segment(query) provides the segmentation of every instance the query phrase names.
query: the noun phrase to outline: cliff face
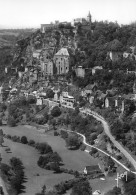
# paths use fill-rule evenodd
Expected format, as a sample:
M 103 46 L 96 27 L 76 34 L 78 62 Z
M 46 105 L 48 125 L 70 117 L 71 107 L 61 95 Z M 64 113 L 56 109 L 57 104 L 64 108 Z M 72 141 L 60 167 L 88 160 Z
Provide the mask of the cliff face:
M 33 52 L 37 50 L 42 50 L 52 48 L 54 52 L 53 55 L 60 49 L 63 47 L 66 47 L 74 49 L 75 47 L 74 38 L 74 34 L 73 29 L 60 29 L 56 30 L 52 30 L 45 33 L 44 34 L 39 31 L 39 30 L 28 37 L 24 39 L 18 40 L 15 46 L 14 52 L 14 56 L 12 65 L 15 67 L 19 67 L 23 62 L 25 65 L 30 64 L 30 61 L 32 61 Z
M 67 48 L 70 57 L 69 58 L 69 67 L 68 69 L 70 74 L 68 75 L 71 75 L 72 67 L 78 65 L 81 60 L 81 58 L 83 62 L 85 56 L 83 52 L 80 52 L 80 49 L 76 47 L 81 45 L 77 43 L 80 41 L 81 35 L 80 28 L 76 27 L 76 28 L 71 26 L 71 27 L 60 26 L 60 28 L 56 29 L 49 30 L 44 33 L 43 33 L 39 30 L 33 33 L 29 36 L 25 38 L 18 40 L 15 45 L 13 53 L 13 60 L 11 64 L 8 68 L 8 72 L 7 74 L 10 80 L 13 76 L 16 77 L 16 80 L 21 79 L 19 83 L 27 82 L 32 83 L 39 82 L 39 80 L 46 79 L 44 74 L 43 73 L 46 64 L 49 62 L 52 67 L 54 67 L 52 71 L 50 68 L 50 72 L 53 72 L 54 77 L 54 71 L 56 67 L 54 63 L 54 57 L 57 52 L 63 48 Z M 82 37 L 84 37 L 85 36 L 83 32 Z

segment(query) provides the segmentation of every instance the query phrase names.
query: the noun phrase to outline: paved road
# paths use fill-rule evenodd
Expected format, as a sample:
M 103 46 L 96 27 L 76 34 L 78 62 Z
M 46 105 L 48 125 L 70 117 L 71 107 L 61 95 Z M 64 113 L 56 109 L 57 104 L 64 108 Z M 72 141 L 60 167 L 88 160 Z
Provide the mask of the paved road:
M 108 124 L 103 117 L 94 112 L 89 109 L 84 109 L 80 110 L 80 112 L 91 115 L 97 119 L 98 120 L 102 122 L 104 129 L 105 132 L 110 139 L 113 143 L 124 155 L 128 160 L 129 161 L 130 161 L 133 166 L 134 166 L 134 167 L 136 171 L 136 162 L 132 156 L 126 151 L 120 143 L 116 141 L 114 137 L 112 135 L 110 131 L 110 128 Z M 130 172 L 134 172 L 132 173 L 136 174 L 136 172 L 132 171 Z M 128 169 L 127 167 L 126 171 Z
M 81 136 L 82 138 L 83 136 L 83 143 L 88 146 L 96 149 L 101 152 L 107 156 L 110 156 L 115 162 L 121 166 L 126 170 L 130 172 L 131 172 L 131 170 L 125 166 L 125 165 L 120 162 L 115 158 L 111 156 L 111 155 L 104 151 L 99 148 L 96 147 L 87 143 L 86 141 L 86 137 L 82 134 L 74 131 L 63 129 L 62 130 L 75 133 Z

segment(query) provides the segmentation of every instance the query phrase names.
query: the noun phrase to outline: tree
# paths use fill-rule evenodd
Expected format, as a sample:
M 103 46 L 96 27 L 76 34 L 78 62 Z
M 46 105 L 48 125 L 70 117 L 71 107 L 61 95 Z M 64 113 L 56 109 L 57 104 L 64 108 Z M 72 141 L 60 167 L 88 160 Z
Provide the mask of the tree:
M 111 157 L 107 157 L 106 155 L 105 160 L 108 168 L 109 167 L 111 170 L 113 168 L 115 164 L 113 160 L 112 161 Z
M 60 164 L 58 163 L 62 162 L 62 160 L 58 153 L 56 152 L 55 152 L 51 154 L 50 159 L 51 162 L 54 162 Z
M 121 195 L 121 189 L 117 187 L 115 187 L 111 190 L 109 191 L 104 195 Z
M 58 163 L 54 162 L 51 162 L 53 163 L 49 163 L 51 164 L 49 165 L 51 170 L 55 171 L 56 173 L 60 172 L 60 168 Z
M 39 143 L 35 144 L 35 148 L 40 151 L 41 155 L 42 154 L 52 153 L 53 151 L 50 145 L 49 145 L 45 142 L 43 143 Z
M 80 146 L 80 142 L 77 135 L 75 134 L 70 134 L 66 140 L 66 144 L 68 148 L 73 149 L 75 149 L 79 147 Z
M 51 110 L 51 114 L 53 117 L 57 117 L 61 115 L 61 111 L 59 107 L 57 106 L 56 106 Z
M 10 160 L 10 164 L 13 170 L 19 170 L 24 169 L 22 161 L 18 158 L 14 157 L 13 156 Z
M 79 182 L 75 184 L 72 188 L 72 191 L 70 195 L 92 195 L 92 189 L 88 181 L 79 181 Z
M 90 152 L 88 153 L 91 155 L 96 154 L 97 153 L 97 149 L 96 148 L 92 148 Z
M 41 193 L 45 194 L 46 190 L 46 185 L 43 185 Z
M 46 97 L 49 98 L 53 98 L 54 97 L 54 93 L 52 89 L 47 89 L 46 93 Z
M 17 126 L 16 125 L 16 120 L 12 117 L 9 116 L 8 119 L 7 124 L 11 127 Z
M 21 139 L 21 143 L 26 144 L 28 143 L 27 137 L 26 136 L 22 136 Z

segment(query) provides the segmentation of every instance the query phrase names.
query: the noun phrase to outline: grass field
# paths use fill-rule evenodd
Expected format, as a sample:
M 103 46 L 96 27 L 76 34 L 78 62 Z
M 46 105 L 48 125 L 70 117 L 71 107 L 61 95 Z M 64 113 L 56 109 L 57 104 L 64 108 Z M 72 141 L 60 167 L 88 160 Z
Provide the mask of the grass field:
M 42 169 L 37 166 L 37 161 L 39 157 L 40 154 L 33 148 L 29 146 L 20 144 L 21 143 L 13 143 L 12 141 L 5 139 L 5 141 L 4 145 L 10 146 L 12 153 L 7 154 L 5 151 L 5 148 L 2 148 L 2 155 L 3 161 L 7 163 L 12 156 L 15 156 L 21 159 L 25 167 L 25 173 L 28 180 L 25 184 L 24 184 L 26 188 L 24 193 L 21 194 L 23 195 L 33 195 L 41 189 L 41 188 L 44 184 L 49 188 L 58 183 L 61 181 L 72 178 L 72 176 L 67 174 L 53 174 L 53 172 Z M 37 131 L 36 128 L 28 126 L 21 126 L 10 128 L 12 127 L 3 126 L 3 131 L 7 134 L 21 136 L 25 135 L 28 139 L 32 139 L 36 141 L 37 142 L 48 142 L 51 146 L 55 152 L 56 150 L 62 158 L 64 163 L 64 167 L 70 169 L 81 171 L 85 168 L 86 165 L 95 165 L 99 163 L 99 160 L 92 157 L 87 153 L 79 150 L 75 151 L 71 151 L 66 149 L 65 145 L 65 141 L 58 136 L 54 136 L 49 133 L 47 134 L 43 134 Z M 105 181 L 100 181 L 100 179 L 91 180 L 90 183 L 93 189 L 93 191 L 100 188 L 103 191 L 110 189 L 116 184 L 114 179 L 113 176 L 110 180 L 109 178 Z M 39 174 L 39 176 L 35 175 Z
M 55 174 L 51 171 L 45 170 L 37 166 L 37 161 L 39 157 L 39 155 L 37 151 L 33 148 L 29 146 L 20 144 L 21 143 L 13 143 L 12 141 L 5 139 L 4 145 L 10 147 L 12 152 L 7 154 L 5 151 L 5 147 L 2 148 L 1 153 L 2 151 L 2 156 L 3 162 L 8 163 L 10 158 L 14 156 L 15 157 L 17 157 L 21 159 L 25 168 L 25 175 L 27 179 L 27 182 L 23 184 L 25 185 L 24 193 L 20 193 L 23 195 L 23 194 L 28 195 L 33 195 L 39 191 L 40 191 L 43 185 L 46 184 L 47 187 L 49 188 L 58 183 L 64 180 L 72 178 L 72 176 L 68 174 Z M 39 174 L 39 176 L 36 175 Z
M 13 127 L 13 128 L 4 126 L 6 127 L 3 127 L 3 131 L 8 134 L 20 136 L 26 135 L 25 136 L 29 139 L 27 140 L 31 139 L 35 140 L 37 142 L 48 142 L 51 146 L 55 152 L 56 150 L 60 155 L 61 156 L 66 168 L 75 170 L 82 171 L 84 170 L 85 166 L 93 164 L 98 164 L 98 160 L 96 159 L 95 159 L 86 153 L 82 151 L 78 150 L 74 151 L 67 150 L 67 149 L 65 146 L 65 141 L 61 138 L 58 136 L 53 136 L 49 134 L 44 134 L 40 133 L 33 127 L 28 128 L 24 126 Z

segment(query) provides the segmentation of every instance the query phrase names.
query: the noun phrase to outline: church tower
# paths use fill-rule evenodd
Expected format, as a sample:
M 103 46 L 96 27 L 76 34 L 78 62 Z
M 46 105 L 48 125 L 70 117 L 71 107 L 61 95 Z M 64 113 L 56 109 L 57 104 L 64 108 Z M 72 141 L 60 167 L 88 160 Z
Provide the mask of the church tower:
M 91 17 L 90 10 L 87 17 L 87 22 L 88 20 L 90 27 L 91 25 L 92 19 L 92 15 Z

